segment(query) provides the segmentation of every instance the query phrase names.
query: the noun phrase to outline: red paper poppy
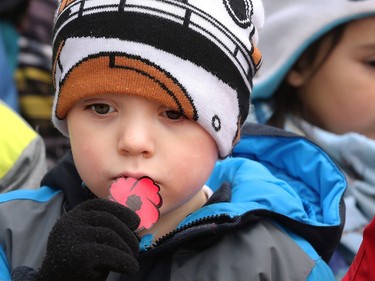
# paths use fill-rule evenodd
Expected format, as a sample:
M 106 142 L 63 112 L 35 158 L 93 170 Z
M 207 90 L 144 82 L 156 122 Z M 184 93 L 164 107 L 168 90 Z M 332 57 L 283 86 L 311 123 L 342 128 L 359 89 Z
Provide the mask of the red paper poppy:
M 116 180 L 110 187 L 110 195 L 111 199 L 133 210 L 140 218 L 140 224 L 138 229 L 144 229 L 142 228 L 150 229 L 158 220 L 160 216 L 159 208 L 162 206 L 162 199 L 159 193 L 160 188 L 150 177 L 142 177 L 138 179 L 130 177 L 126 178 L 122 177 Z

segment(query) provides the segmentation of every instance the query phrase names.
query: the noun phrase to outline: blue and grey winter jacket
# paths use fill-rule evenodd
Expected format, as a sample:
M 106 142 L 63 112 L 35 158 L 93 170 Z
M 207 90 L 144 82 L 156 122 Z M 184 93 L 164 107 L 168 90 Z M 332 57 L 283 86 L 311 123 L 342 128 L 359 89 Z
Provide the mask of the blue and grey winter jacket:
M 172 232 L 153 243 L 149 243 L 146 236 L 140 243 L 141 251 L 138 258 L 140 270 L 136 278 L 130 279 L 112 272 L 107 280 L 131 280 L 205 280 L 210 281 L 275 280 L 279 281 L 302 280 L 334 280 L 327 263 L 341 236 L 344 210 L 342 199 L 346 186 L 345 178 L 337 167 L 320 148 L 302 137 L 262 125 L 245 125 L 240 143 L 235 148 L 231 157 L 218 162 L 207 184 L 215 192 L 206 205 L 190 215 Z M 0 280 L 10 280 L 10 273 L 16 266 L 23 265 L 38 269 L 45 250 L 48 233 L 57 219 L 76 205 L 92 196 L 82 186 L 71 156 L 67 155 L 58 166 L 43 179 L 44 186 L 36 191 L 16 191 L 0 196 Z

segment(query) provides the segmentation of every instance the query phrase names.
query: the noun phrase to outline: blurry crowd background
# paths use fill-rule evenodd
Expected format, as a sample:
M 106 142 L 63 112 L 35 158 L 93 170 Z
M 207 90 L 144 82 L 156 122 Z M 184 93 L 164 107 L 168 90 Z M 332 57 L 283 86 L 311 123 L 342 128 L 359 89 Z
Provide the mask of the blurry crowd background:
M 58 2 L 54 0 L 1 0 L 0 5 L 0 59 L 3 63 L 1 73 L 7 73 L 8 77 L 2 77 L 0 87 L 0 99 L 16 111 L 41 135 L 45 142 L 48 167 L 52 167 L 69 148 L 68 139 L 62 136 L 53 126 L 51 122 L 51 111 L 53 100 L 51 72 L 51 34 L 54 12 Z M 5 60 L 7 65 L 4 65 Z

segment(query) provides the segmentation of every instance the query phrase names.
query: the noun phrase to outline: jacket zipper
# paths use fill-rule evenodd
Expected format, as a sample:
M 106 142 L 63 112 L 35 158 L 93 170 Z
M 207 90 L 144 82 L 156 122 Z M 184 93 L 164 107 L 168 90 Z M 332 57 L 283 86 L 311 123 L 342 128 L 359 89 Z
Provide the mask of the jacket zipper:
M 173 230 L 170 232 L 164 235 L 158 239 L 151 245 L 144 250 L 147 250 L 143 253 L 145 254 L 150 250 L 154 251 L 158 249 L 159 246 L 177 234 L 178 234 L 190 228 L 201 225 L 206 224 L 215 223 L 219 224 L 225 222 L 229 222 L 232 220 L 229 215 L 225 214 L 217 214 L 219 215 L 214 215 L 201 218 L 191 222 L 183 226 Z

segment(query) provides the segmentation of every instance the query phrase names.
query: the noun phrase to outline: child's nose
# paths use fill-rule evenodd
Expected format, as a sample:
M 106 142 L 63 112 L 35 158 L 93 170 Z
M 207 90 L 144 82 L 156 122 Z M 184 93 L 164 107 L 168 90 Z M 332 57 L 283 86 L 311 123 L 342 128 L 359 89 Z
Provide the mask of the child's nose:
M 152 130 L 146 121 L 140 121 L 136 122 L 127 122 L 127 124 L 123 125 L 118 143 L 118 149 L 121 154 L 128 156 L 139 156 L 144 158 L 148 158 L 152 156 L 155 148 L 152 134 Z

